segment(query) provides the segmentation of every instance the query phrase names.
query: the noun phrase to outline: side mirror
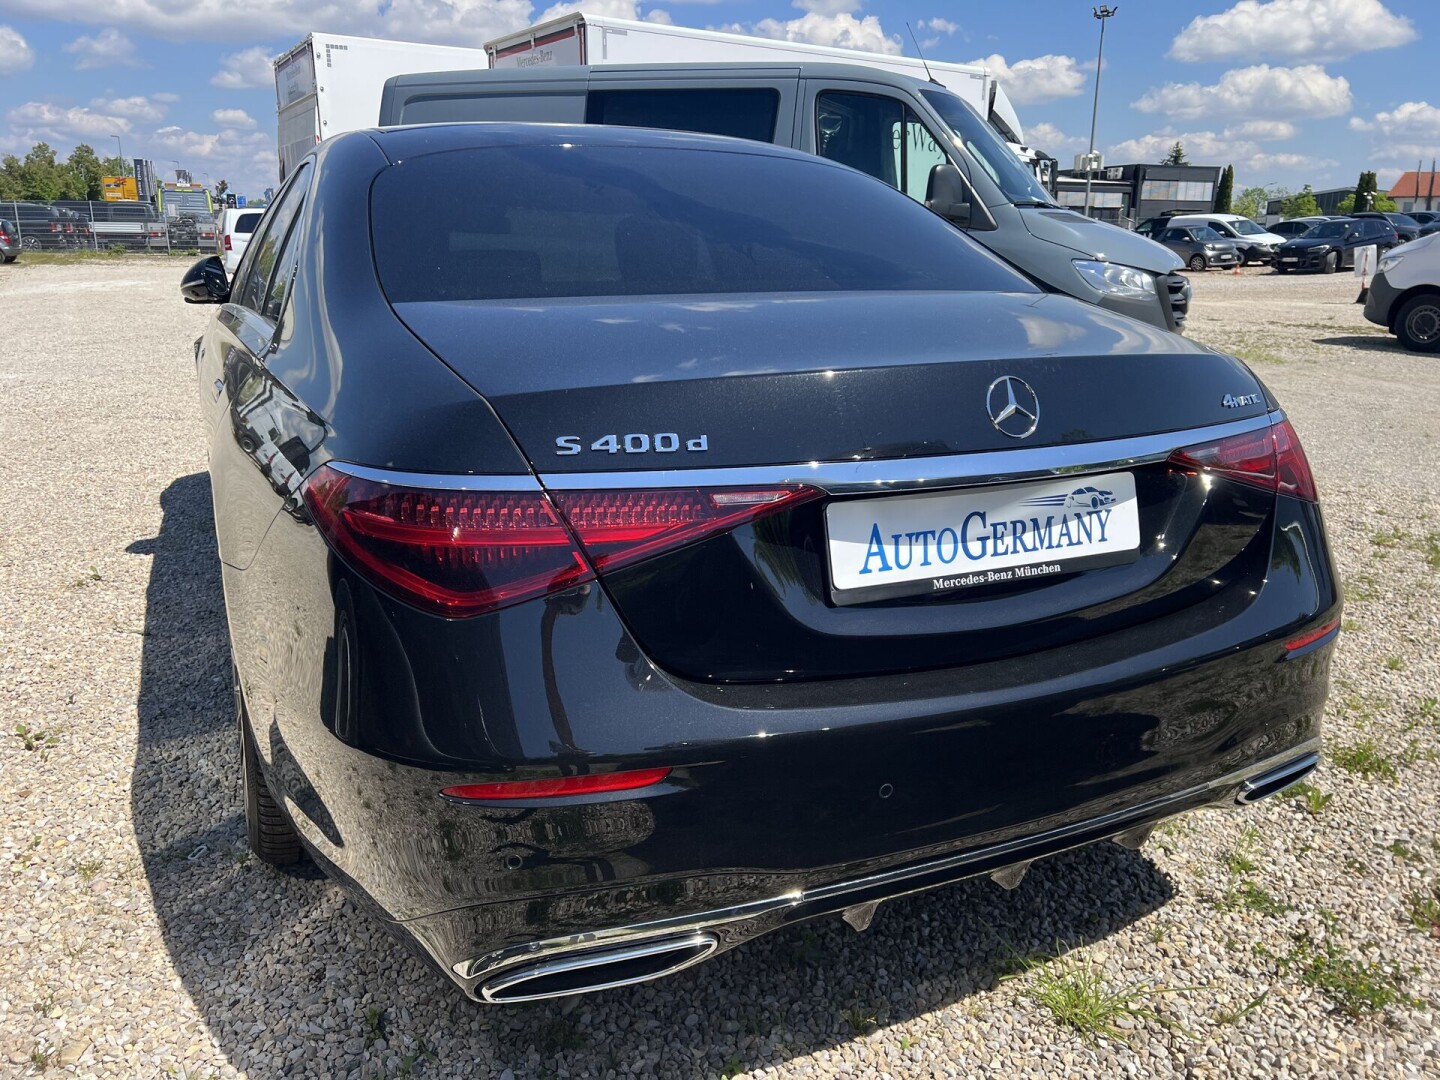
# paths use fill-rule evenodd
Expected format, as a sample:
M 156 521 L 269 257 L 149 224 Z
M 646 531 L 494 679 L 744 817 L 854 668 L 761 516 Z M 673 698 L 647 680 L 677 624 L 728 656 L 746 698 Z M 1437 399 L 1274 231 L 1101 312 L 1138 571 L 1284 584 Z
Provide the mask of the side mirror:
M 959 169 L 951 163 L 936 164 L 931 170 L 927 182 L 925 206 L 929 209 L 962 228 L 978 230 L 992 230 L 997 227 L 993 218 L 981 203 L 973 195 L 968 184 Z
M 222 260 L 217 255 L 196 260 L 184 275 L 180 287 L 181 295 L 187 303 L 205 304 L 227 302 L 230 296 L 230 288 Z

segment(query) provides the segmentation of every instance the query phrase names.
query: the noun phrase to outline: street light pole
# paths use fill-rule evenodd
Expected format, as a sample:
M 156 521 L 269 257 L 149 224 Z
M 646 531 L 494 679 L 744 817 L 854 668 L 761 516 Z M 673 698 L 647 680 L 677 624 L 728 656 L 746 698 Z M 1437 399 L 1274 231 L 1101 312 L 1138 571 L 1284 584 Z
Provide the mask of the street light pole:
M 1086 166 L 1086 181 L 1083 212 L 1089 218 L 1091 209 L 1091 186 L 1094 169 L 1095 138 L 1101 75 L 1103 64 L 1103 45 L 1106 21 L 1118 12 L 1118 5 L 1114 7 L 1101 6 L 1092 9 L 1092 16 L 1099 21 L 1101 26 L 1092 111 L 1092 120 Z
M 125 163 L 123 151 L 123 145 L 119 135 L 112 135 L 112 137 L 117 143 L 117 149 L 120 162 L 120 170 L 122 176 L 126 175 L 125 168 Z

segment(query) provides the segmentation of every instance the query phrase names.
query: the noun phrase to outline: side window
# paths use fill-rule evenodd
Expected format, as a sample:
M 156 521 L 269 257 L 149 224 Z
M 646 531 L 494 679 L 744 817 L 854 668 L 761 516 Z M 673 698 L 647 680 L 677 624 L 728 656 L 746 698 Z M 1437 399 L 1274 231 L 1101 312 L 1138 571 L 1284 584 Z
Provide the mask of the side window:
M 232 302 L 257 312 L 263 311 L 272 274 L 281 245 L 288 234 L 302 202 L 308 183 L 310 169 L 309 164 L 293 173 L 289 186 L 280 194 L 278 202 L 261 223 L 261 229 L 255 233 L 237 270 L 236 284 L 232 290 Z
M 592 90 L 588 96 L 585 122 L 592 124 L 629 126 L 698 132 L 769 142 L 774 141 L 780 96 L 775 88 L 733 88 L 649 90 Z
M 1182 229 L 1166 229 L 1160 238 L 1161 242 L 1177 242 L 1184 241 L 1186 237 Z
M 301 230 L 297 220 L 291 227 L 275 261 L 275 269 L 270 282 L 263 312 L 264 316 L 273 321 L 278 321 L 294 278 L 296 254 Z
M 918 201 L 924 201 L 931 169 L 936 165 L 948 162 L 948 157 L 929 129 L 909 107 L 894 99 L 883 96 L 836 91 L 821 93 L 817 99 L 817 146 L 820 156 L 857 168 L 895 187 Z

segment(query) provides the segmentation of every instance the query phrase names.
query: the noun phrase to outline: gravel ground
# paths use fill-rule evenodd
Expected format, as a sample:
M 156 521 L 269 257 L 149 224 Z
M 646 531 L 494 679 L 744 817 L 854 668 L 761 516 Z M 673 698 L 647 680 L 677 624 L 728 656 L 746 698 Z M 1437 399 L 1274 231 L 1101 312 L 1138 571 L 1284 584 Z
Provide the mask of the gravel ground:
M 407 954 L 333 885 L 311 874 L 281 875 L 245 855 L 222 614 L 190 347 L 208 313 L 177 300 L 178 264 L 129 261 L 4 268 L 0 279 L 0 463 L 12 491 L 0 527 L 0 806 L 0 1073 L 132 1077 L 177 1076 L 917 1076 L 1412 1077 L 1440 1075 L 1440 910 L 1420 908 L 1439 883 L 1440 607 L 1440 360 L 1410 356 L 1361 318 L 1352 278 L 1206 275 L 1198 280 L 1192 336 L 1245 356 L 1286 403 L 1314 461 L 1349 597 L 1328 730 L 1330 758 L 1304 799 L 1273 800 L 1242 814 L 1200 813 L 1165 826 L 1141 854 L 1109 843 L 1040 863 L 1014 893 L 975 881 L 887 904 L 863 936 L 832 919 L 778 933 L 669 980 L 583 999 L 506 1009 L 479 1009 Z M 1088 988 L 1114 994 L 1096 1021 L 1065 1022 Z

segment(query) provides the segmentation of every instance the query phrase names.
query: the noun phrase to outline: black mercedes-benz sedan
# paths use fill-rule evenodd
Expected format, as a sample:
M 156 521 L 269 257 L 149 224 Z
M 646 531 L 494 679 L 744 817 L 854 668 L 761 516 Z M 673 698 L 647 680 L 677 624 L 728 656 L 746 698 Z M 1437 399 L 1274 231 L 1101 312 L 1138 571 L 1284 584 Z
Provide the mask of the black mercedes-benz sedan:
M 1341 601 L 1310 468 L 1282 408 L 1242 363 L 1173 334 L 1037 288 L 928 209 L 871 177 L 823 159 L 748 141 L 619 128 L 471 124 L 349 133 L 325 142 L 290 175 L 229 282 L 215 259 L 186 274 L 185 298 L 221 305 L 195 349 L 235 670 L 239 744 L 250 843 L 277 865 L 308 854 L 476 1000 L 508 1003 L 618 986 L 674 972 L 792 921 L 834 913 L 861 929 L 882 900 L 980 874 L 1011 888 L 1035 858 L 1107 838 L 1138 847 L 1158 821 L 1194 808 L 1242 805 L 1286 787 L 1314 767 Z

